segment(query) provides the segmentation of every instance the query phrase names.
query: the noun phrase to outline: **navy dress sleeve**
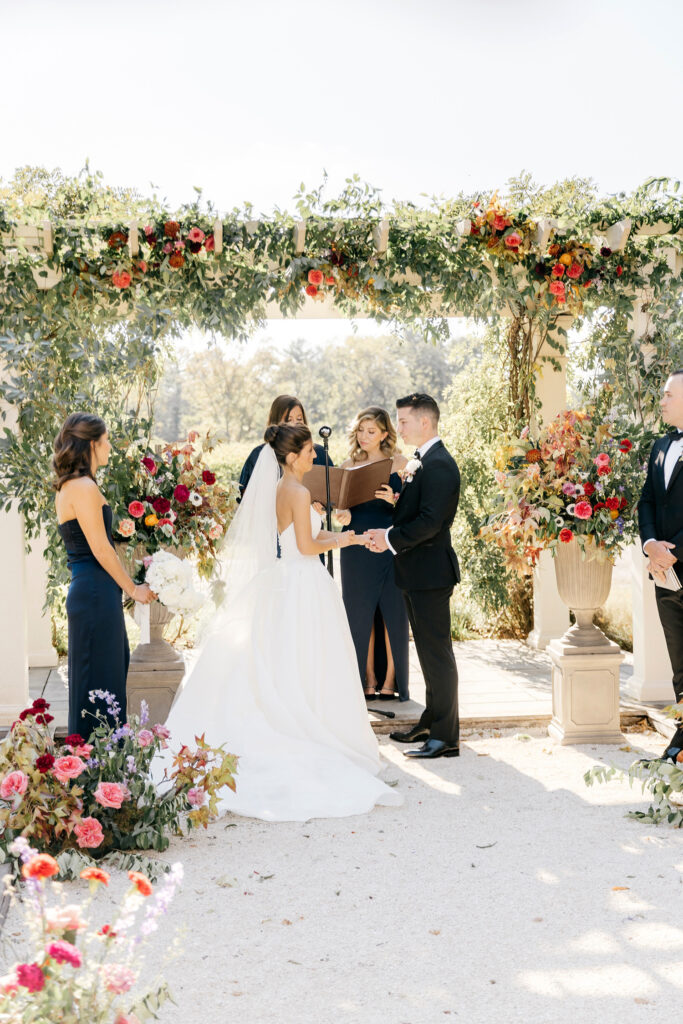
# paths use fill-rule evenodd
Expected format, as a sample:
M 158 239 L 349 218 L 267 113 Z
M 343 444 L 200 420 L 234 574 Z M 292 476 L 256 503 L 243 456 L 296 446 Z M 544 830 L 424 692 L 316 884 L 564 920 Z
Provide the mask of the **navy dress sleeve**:
M 252 475 L 259 456 L 264 446 L 263 442 L 252 450 L 244 464 L 240 475 L 239 484 L 239 501 L 241 499 Z

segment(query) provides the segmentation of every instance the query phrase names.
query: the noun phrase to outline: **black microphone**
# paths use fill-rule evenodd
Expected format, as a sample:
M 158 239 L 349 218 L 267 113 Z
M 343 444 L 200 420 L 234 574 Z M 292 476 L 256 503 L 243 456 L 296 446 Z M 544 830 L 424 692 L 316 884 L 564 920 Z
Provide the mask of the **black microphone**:
M 319 432 L 319 436 L 324 439 L 329 439 L 333 429 L 326 425 L 325 425 L 320 428 Z
M 326 525 L 328 531 L 332 531 L 331 505 L 330 490 L 329 461 L 329 455 L 328 442 L 332 432 L 332 428 L 324 424 L 319 430 L 319 436 L 323 439 L 325 458 L 326 507 Z M 333 576 L 333 560 L 331 549 L 327 554 L 327 568 L 330 575 Z

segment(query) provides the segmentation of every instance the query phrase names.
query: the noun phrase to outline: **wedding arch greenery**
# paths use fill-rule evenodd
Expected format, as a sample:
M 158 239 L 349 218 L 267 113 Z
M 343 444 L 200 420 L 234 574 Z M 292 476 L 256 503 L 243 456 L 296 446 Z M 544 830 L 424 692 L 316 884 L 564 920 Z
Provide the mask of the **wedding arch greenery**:
M 533 380 L 541 362 L 555 359 L 564 342 L 559 317 L 568 312 L 580 320 L 597 319 L 597 327 L 583 352 L 584 368 L 645 416 L 652 415 L 664 368 L 679 337 L 681 276 L 672 270 L 671 255 L 682 251 L 683 207 L 676 182 L 654 178 L 629 195 L 601 197 L 589 180 L 573 179 L 542 189 L 525 174 L 510 182 L 501 195 L 482 192 L 387 204 L 379 191 L 352 176 L 339 196 L 327 197 L 326 186 L 296 194 L 294 212 L 278 210 L 257 219 L 251 205 L 221 215 L 200 195 L 176 211 L 159 199 L 105 186 L 100 175 L 86 170 L 78 180 L 27 167 L 0 194 L 0 399 L 16 409 L 20 433 L 4 429 L 0 475 L 0 508 L 16 504 L 24 513 L 29 537 L 39 529 L 49 506 L 48 468 L 51 440 L 65 412 L 81 404 L 95 406 L 112 420 L 124 439 L 147 434 L 158 359 L 169 339 L 190 327 L 245 340 L 272 310 L 291 318 L 309 301 L 326 301 L 347 318 L 365 314 L 401 333 L 419 331 L 426 340 L 447 336 L 450 314 L 497 322 L 508 385 L 508 422 L 528 421 L 533 401 Z M 650 296 L 648 339 L 644 347 L 630 336 L 629 320 L 643 290 Z M 617 245 L 605 242 L 616 226 Z

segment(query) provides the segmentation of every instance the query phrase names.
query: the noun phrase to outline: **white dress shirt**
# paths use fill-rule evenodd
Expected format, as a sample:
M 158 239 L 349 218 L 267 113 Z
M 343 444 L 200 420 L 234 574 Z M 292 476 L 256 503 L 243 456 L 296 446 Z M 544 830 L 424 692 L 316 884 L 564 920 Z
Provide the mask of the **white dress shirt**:
M 436 435 L 425 442 L 418 448 L 416 450 L 416 456 L 421 460 L 429 449 L 440 440 L 440 436 Z M 389 531 L 394 528 L 391 526 L 385 532 L 385 538 L 388 548 L 392 554 L 396 555 L 396 551 L 391 545 L 388 538 Z
M 664 476 L 665 486 L 668 487 L 672 475 L 675 467 L 679 459 L 683 454 L 683 438 L 676 440 L 672 440 L 667 451 L 664 464 Z M 648 538 L 643 545 L 643 550 L 646 554 L 647 545 L 656 540 L 656 538 Z

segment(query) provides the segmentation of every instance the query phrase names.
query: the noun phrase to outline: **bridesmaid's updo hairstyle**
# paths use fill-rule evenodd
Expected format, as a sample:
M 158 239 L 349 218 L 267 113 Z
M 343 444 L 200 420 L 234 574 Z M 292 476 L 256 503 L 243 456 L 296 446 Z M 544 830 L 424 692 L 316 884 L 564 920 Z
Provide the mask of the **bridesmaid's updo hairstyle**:
M 280 424 L 278 425 L 271 425 L 266 428 L 264 439 L 274 450 L 278 463 L 283 466 L 286 464 L 287 455 L 292 454 L 298 455 L 307 443 L 313 439 L 309 427 L 301 424 Z
M 100 440 L 107 430 L 104 420 L 93 414 L 78 412 L 68 416 L 54 442 L 53 468 L 55 476 L 53 482 L 54 489 L 58 492 L 67 481 L 86 476 L 94 479 L 91 468 L 91 444 Z
M 367 453 L 359 446 L 357 434 L 361 423 L 369 420 L 375 422 L 380 432 L 388 434 L 380 444 L 380 450 L 385 458 L 392 458 L 395 452 L 397 443 L 397 435 L 389 414 L 383 407 L 371 406 L 359 412 L 352 424 L 349 432 L 350 458 L 355 462 L 367 460 Z
M 268 416 L 268 425 L 279 424 L 285 422 L 293 409 L 298 408 L 301 410 L 304 424 L 308 425 L 308 421 L 303 406 L 297 397 L 290 395 L 280 395 L 273 400 Z

